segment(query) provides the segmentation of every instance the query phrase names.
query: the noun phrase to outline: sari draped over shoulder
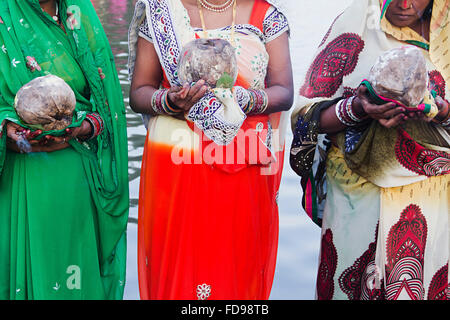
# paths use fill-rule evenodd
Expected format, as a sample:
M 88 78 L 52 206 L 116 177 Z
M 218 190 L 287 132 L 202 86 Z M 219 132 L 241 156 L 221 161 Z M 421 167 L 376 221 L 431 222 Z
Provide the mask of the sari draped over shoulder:
M 429 43 L 409 28 L 398 28 L 390 24 L 384 14 L 391 1 L 357 0 L 337 17 L 321 42 L 301 88 L 297 106 L 292 114 L 292 128 L 294 135 L 290 157 L 291 168 L 300 176 L 303 193 L 302 203 L 306 213 L 322 228 L 322 237 L 319 268 L 317 280 L 317 299 L 448 299 L 449 226 L 450 138 L 448 127 L 422 121 L 410 121 L 396 128 L 387 129 L 375 121 L 362 126 L 348 128 L 337 135 L 335 146 L 326 135 L 319 133 L 321 112 L 343 98 L 353 96 L 361 83 L 368 75 L 378 56 L 391 49 L 407 45 L 415 45 L 422 49 L 429 72 L 429 88 L 446 100 L 449 96 L 449 70 L 450 56 L 448 52 L 449 18 L 449 0 L 434 0 Z
M 283 166 L 284 134 L 288 113 L 276 113 L 269 115 L 249 116 L 244 119 L 227 144 L 217 140 L 202 123 L 188 116 L 182 119 L 167 116 L 143 117 L 148 123 L 148 133 L 144 149 L 140 185 L 138 239 L 138 261 L 140 294 L 142 299 L 264 299 L 269 297 L 275 268 L 278 231 L 278 209 L 276 201 Z M 191 27 L 188 13 L 179 0 L 142 0 L 137 2 L 129 34 L 130 58 L 129 62 L 130 74 L 133 75 L 137 40 L 141 37 L 153 43 L 164 72 L 164 80 L 160 86 L 167 88 L 177 84 L 177 58 L 184 44 L 203 35 L 203 31 Z M 287 20 L 277 8 L 262 0 L 256 0 L 249 23 L 235 26 L 235 44 L 238 66 L 238 78 L 236 84 L 245 88 L 264 89 L 269 58 L 264 45 L 288 30 Z M 218 115 L 215 119 L 223 119 L 219 114 L 233 103 L 233 97 L 226 97 L 217 92 L 206 94 L 196 106 L 200 116 Z M 209 37 L 230 40 L 231 28 L 225 27 L 217 30 L 207 30 Z
M 2 241 L 0 247 L 0 299 L 122 299 L 124 289 L 126 250 L 126 229 L 129 205 L 125 108 L 110 46 L 96 13 L 90 1 L 61 0 L 57 3 L 65 31 L 40 7 L 38 0 L 6 0 L 0 2 L 0 124 L 0 196 Z M 70 147 L 58 151 L 21 154 L 6 149 L 6 122 L 10 121 L 26 127 L 14 111 L 14 100 L 17 91 L 32 79 L 52 73 L 65 80 L 75 93 L 77 103 L 72 126 L 78 126 L 88 113 L 97 112 L 104 120 L 104 132 L 96 138 L 83 142 L 76 139 L 70 140 Z M 43 132 L 44 134 L 62 135 L 63 131 Z

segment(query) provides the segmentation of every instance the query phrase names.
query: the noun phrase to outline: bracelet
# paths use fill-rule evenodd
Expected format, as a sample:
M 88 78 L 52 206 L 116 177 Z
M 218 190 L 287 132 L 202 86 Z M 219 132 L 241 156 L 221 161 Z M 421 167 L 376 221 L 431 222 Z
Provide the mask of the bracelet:
M 336 105 L 335 109 L 336 115 L 340 122 L 347 126 L 355 126 L 359 124 L 365 120 L 365 118 L 361 118 L 357 116 L 354 112 L 353 107 L 353 101 L 355 98 L 355 96 L 352 96 L 352 97 L 340 100 Z
M 243 110 L 245 114 L 261 114 L 265 112 L 267 110 L 268 106 L 268 97 L 267 93 L 263 90 L 260 90 L 248 89 L 248 91 L 250 99 L 249 103 L 243 109 Z
M 176 107 L 169 99 L 169 94 L 168 96 L 169 90 L 167 89 L 158 89 L 160 90 L 156 90 L 152 96 L 151 102 L 151 106 L 153 111 L 158 114 L 164 115 L 176 115 L 183 112 L 183 110 Z
M 449 106 L 449 110 L 447 115 L 445 119 L 439 123 L 444 127 L 450 127 L 450 108 Z
M 450 105 L 449 107 L 448 105 L 447 110 L 448 108 L 447 113 L 443 120 L 437 120 L 435 117 L 432 121 L 445 127 L 449 126 L 450 124 Z
M 91 140 L 95 138 L 101 134 L 104 130 L 104 124 L 103 120 L 98 113 L 94 112 L 95 113 L 88 114 L 84 120 L 88 121 L 91 126 L 91 133 L 84 139 L 82 140 Z

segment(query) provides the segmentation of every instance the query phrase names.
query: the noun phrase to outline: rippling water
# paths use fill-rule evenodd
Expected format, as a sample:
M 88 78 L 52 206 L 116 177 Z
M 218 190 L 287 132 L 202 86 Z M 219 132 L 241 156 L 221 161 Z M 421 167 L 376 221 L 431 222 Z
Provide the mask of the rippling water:
M 130 85 L 128 79 L 128 28 L 134 12 L 134 6 L 137 0 L 90 0 L 94 5 L 109 39 L 115 59 L 118 74 L 123 91 L 125 104 L 127 109 L 128 143 L 129 151 L 129 177 L 131 193 L 131 197 L 130 204 L 131 208 L 130 213 L 130 222 L 136 222 L 137 216 L 137 198 L 140 169 L 140 164 L 146 131 L 142 123 L 141 117 L 132 111 L 129 106 L 129 89 Z
M 280 189 L 279 203 L 280 213 L 280 226 L 279 245 L 277 265 L 271 299 L 313 299 L 319 249 L 320 231 L 306 216 L 301 209 L 300 199 L 301 195 L 299 179 L 289 167 L 287 157 Z M 129 87 L 127 63 L 128 57 L 128 47 L 127 36 L 129 24 L 133 15 L 136 0 L 91 0 L 95 7 L 109 39 L 115 58 L 118 73 L 124 95 L 124 101 L 127 108 L 129 164 L 130 200 L 130 218 L 128 226 L 128 243 L 127 282 L 125 292 L 125 299 L 138 299 L 137 268 L 136 252 L 137 248 L 137 208 L 141 159 L 146 132 L 140 116 L 134 113 L 129 107 Z M 293 65 L 295 86 L 297 92 L 299 87 L 317 46 L 333 19 L 338 14 L 349 4 L 352 0 L 280 0 L 286 8 L 287 15 L 290 20 L 291 32 L 291 53 Z M 288 130 L 287 151 L 290 145 L 291 137 Z

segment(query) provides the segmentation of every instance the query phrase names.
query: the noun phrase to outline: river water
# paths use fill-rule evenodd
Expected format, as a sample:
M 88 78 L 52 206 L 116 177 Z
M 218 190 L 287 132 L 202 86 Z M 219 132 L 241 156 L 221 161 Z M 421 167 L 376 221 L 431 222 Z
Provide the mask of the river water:
M 280 215 L 280 229 L 277 265 L 271 299 L 296 300 L 307 300 L 314 299 L 315 282 L 318 262 L 320 234 L 320 229 L 313 224 L 302 210 L 300 201 L 301 191 L 298 178 L 290 168 L 287 157 L 280 189 L 279 201 Z M 146 132 L 140 116 L 134 113 L 129 107 L 129 87 L 127 61 L 128 57 L 128 47 L 127 36 L 129 24 L 133 15 L 136 0 L 91 0 L 95 7 L 109 39 L 115 58 L 118 73 L 124 96 L 124 101 L 127 108 L 129 164 L 130 202 L 130 217 L 128 227 L 128 242 L 127 275 L 124 299 L 139 299 L 137 275 L 137 209 L 141 160 Z M 350 4 L 352 0 L 280 0 L 286 11 L 286 15 L 290 21 L 291 33 L 291 55 L 293 64 L 295 87 L 297 93 L 317 46 L 334 18 L 338 14 Z M 288 129 L 287 136 L 287 151 L 289 148 L 292 137 Z

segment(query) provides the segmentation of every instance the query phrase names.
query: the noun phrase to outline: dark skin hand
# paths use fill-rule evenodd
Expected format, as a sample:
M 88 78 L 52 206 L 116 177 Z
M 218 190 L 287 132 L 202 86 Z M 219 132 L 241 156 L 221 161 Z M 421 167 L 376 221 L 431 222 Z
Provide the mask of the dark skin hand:
M 38 140 L 34 139 L 38 136 L 42 134 L 41 130 L 32 131 L 12 122 L 6 122 L 7 140 L 7 147 L 11 150 L 20 153 L 21 151 L 17 144 L 18 141 L 25 138 L 29 143 L 31 147 L 31 152 L 50 152 L 64 149 L 70 146 L 69 141 L 72 139 L 85 137 L 89 135 L 91 131 L 91 126 L 88 121 L 83 121 L 80 127 L 72 128 L 67 128 L 65 134 L 59 137 L 47 135 Z
M 402 124 L 406 121 L 415 120 L 431 121 L 431 119 L 425 117 L 422 112 L 408 112 L 403 108 L 393 103 L 389 103 L 382 105 L 371 104 L 367 96 L 367 90 L 364 86 L 360 86 L 357 91 L 356 96 L 353 102 L 353 111 L 360 117 L 378 121 L 381 125 L 387 128 L 392 128 Z M 387 19 L 394 25 L 400 27 L 408 26 L 422 35 L 422 30 L 426 30 L 425 36 L 429 37 L 429 31 L 430 19 L 423 21 L 421 19 L 426 9 L 430 4 L 432 0 L 394 0 L 388 8 L 386 15 Z M 337 118 L 334 105 L 321 112 L 320 125 L 321 132 L 330 134 L 331 139 L 334 140 L 334 135 L 347 127 Z M 435 119 L 437 120 L 445 118 L 448 112 L 448 102 L 442 99 L 435 99 L 439 112 Z
M 269 105 L 265 113 L 268 114 L 276 112 L 289 110 L 293 102 L 293 80 L 289 50 L 288 35 L 284 34 L 265 45 L 270 57 L 278 57 L 269 59 L 266 82 L 267 86 L 266 92 L 269 98 Z M 153 94 L 159 87 L 163 78 L 161 66 L 153 44 L 139 37 L 137 47 L 137 54 L 134 72 L 130 90 L 130 107 L 137 113 L 156 115 L 150 105 Z M 169 93 L 169 100 L 185 112 L 189 111 L 195 103 L 199 101 L 209 89 L 202 80 L 192 86 L 185 84 L 181 87 L 171 87 Z M 204 10 L 205 23 L 208 29 L 214 29 L 230 25 L 232 21 L 232 8 L 222 13 L 217 13 Z M 237 7 L 236 24 L 242 24 L 248 23 L 254 0 L 243 0 L 238 2 Z M 191 26 L 196 27 L 201 27 L 201 23 L 196 0 L 181 0 L 187 10 L 191 19 Z

